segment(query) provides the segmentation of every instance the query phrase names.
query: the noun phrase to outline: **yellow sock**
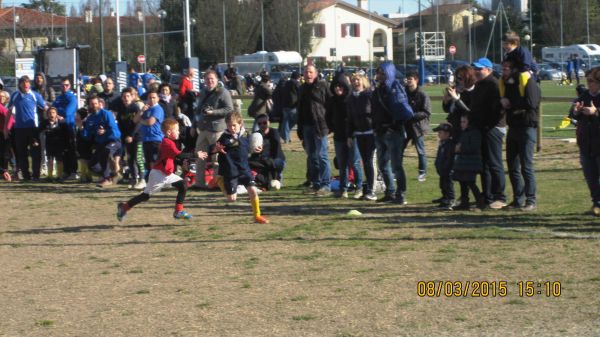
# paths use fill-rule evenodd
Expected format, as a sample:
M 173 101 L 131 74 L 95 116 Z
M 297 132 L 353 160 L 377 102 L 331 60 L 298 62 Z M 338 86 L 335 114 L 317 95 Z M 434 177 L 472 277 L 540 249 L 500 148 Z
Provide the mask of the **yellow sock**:
M 64 168 L 64 166 L 63 162 L 57 162 L 57 178 L 62 178 L 63 176 Z
M 216 179 L 218 185 L 222 193 L 225 193 L 224 178 L 221 176 L 217 176 L 213 179 Z
M 253 214 L 255 218 L 261 216 L 260 207 L 260 202 L 258 196 L 254 197 L 256 198 L 250 200 L 252 207 Z

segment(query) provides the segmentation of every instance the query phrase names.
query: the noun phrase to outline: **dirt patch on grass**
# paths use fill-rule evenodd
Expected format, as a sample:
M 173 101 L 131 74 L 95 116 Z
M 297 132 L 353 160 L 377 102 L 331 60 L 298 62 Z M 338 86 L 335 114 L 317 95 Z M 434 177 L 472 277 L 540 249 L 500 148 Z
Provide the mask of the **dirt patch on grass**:
M 0 336 L 447 336 L 598 335 L 600 276 L 597 270 L 600 253 L 597 221 L 583 214 L 587 207 L 585 186 L 573 187 L 573 182 L 544 162 L 540 178 L 541 202 L 537 213 L 529 214 L 511 211 L 460 212 L 452 213 L 436 211 L 428 201 L 436 195 L 436 179 L 412 187 L 411 203 L 406 207 L 306 196 L 297 187 L 261 195 L 263 206 L 273 223 L 266 225 L 253 224 L 247 203 L 226 207 L 217 193 L 191 193 L 186 206 L 195 219 L 178 222 L 171 217 L 175 191 L 167 191 L 132 211 L 122 224 L 114 216 L 116 202 L 134 194 L 120 187 L 101 191 L 80 184 L 0 184 L 4 203 L 0 231 Z M 507 296 L 419 297 L 418 281 L 506 281 Z M 518 281 L 534 281 L 537 290 L 533 297 L 520 296 Z M 543 285 L 545 281 L 561 282 L 560 296 L 545 297 Z M 362 217 L 345 216 L 350 208 L 362 211 Z M 302 176 L 290 174 L 285 178 L 298 183 Z M 570 164 L 554 168 L 575 171 Z M 548 193 L 559 188 L 560 197 Z M 559 203 L 568 195 L 570 203 Z

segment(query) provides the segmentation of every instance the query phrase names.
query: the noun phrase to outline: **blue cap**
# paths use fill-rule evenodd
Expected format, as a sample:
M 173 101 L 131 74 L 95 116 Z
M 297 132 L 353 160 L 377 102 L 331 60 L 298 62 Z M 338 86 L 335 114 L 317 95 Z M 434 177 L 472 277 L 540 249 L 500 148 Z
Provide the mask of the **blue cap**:
M 473 67 L 478 68 L 488 68 L 492 69 L 493 68 L 493 64 L 492 63 L 489 59 L 484 57 L 479 59 L 473 63 L 472 64 Z

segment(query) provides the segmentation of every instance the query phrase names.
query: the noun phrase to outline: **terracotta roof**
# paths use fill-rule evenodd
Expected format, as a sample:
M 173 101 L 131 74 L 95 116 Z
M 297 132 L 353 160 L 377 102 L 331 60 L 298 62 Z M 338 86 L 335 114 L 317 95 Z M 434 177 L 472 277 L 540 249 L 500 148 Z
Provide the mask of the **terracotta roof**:
M 15 7 L 15 14 L 19 16 L 19 20 L 17 23 L 17 28 L 30 28 L 34 29 L 45 28 L 49 28 L 53 25 L 59 29 L 64 26 L 66 21 L 69 26 L 76 24 L 85 24 L 84 17 L 66 17 L 21 7 Z M 13 29 L 13 22 L 14 16 L 13 11 L 13 7 L 0 8 L 0 30 Z M 138 21 L 137 17 L 129 16 L 121 16 L 121 25 L 135 25 Z M 146 25 L 159 25 L 160 19 L 154 15 L 146 15 Z M 115 25 L 116 17 L 112 16 L 105 16 L 103 19 L 106 25 Z M 99 17 L 95 16 L 92 22 L 99 23 Z
M 65 16 L 55 15 L 21 7 L 15 7 L 13 12 L 13 7 L 7 7 L 3 8 L 0 8 L 0 29 L 13 28 L 14 13 L 20 18 L 16 26 L 30 28 L 35 28 L 50 27 L 53 25 L 59 27 L 64 26 L 66 18 Z

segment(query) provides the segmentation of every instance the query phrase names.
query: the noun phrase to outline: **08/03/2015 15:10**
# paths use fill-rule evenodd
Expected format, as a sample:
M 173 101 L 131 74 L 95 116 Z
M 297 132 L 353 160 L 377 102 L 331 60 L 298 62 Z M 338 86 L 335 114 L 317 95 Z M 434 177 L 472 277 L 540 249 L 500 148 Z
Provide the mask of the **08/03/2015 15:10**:
M 516 285 L 517 295 L 520 297 L 534 297 L 538 296 L 543 297 L 560 297 L 562 289 L 560 281 L 519 281 L 515 282 L 501 281 L 472 281 L 468 280 L 458 281 L 439 281 L 432 280 L 428 281 L 421 281 L 417 282 L 417 296 L 422 297 L 504 297 L 509 296 L 509 285 Z

